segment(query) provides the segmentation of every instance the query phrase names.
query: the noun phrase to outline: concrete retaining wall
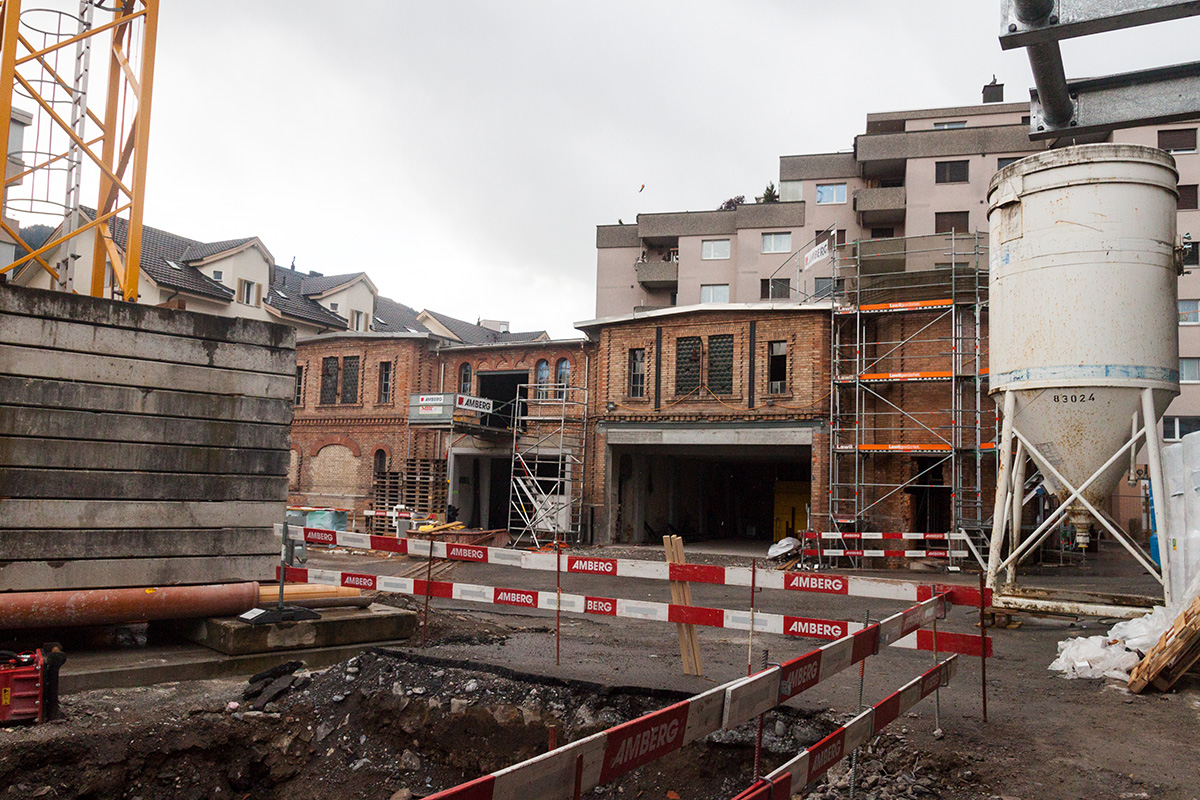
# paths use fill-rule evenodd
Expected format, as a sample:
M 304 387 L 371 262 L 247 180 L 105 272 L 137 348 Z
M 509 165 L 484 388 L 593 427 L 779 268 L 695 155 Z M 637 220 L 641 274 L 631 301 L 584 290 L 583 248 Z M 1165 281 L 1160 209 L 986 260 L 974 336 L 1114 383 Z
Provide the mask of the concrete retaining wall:
M 284 518 L 295 377 L 295 334 L 291 327 L 0 285 L 0 591 L 141 586 L 273 579 L 279 552 L 270 527 Z

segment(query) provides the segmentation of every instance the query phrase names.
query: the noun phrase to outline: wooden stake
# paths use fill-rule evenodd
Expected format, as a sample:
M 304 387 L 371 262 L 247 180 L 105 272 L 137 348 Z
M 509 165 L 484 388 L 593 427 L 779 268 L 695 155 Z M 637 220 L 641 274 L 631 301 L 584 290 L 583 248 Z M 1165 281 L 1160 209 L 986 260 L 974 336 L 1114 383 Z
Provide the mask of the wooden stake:
M 697 635 L 693 624 L 677 623 L 677 632 L 685 675 L 703 675 Z M 682 540 L 680 536 L 663 536 L 663 542 L 667 563 L 686 564 L 686 559 L 683 549 Z M 692 606 L 692 600 L 689 583 L 681 581 L 670 581 L 672 604 Z

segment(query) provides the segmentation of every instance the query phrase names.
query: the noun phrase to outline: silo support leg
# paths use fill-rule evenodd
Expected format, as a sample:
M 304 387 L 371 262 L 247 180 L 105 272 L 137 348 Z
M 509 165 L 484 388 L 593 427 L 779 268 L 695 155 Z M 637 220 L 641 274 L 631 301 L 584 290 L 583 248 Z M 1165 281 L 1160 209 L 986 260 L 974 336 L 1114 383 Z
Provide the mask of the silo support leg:
M 1170 543 L 1171 536 L 1177 533 L 1167 528 L 1168 517 L 1166 513 L 1167 497 L 1163 473 L 1161 450 L 1161 431 L 1158 425 L 1154 406 L 1152 390 L 1147 388 L 1142 390 L 1141 399 L 1149 466 L 1152 501 L 1156 510 L 1157 525 L 1167 530 L 1166 543 Z M 1160 547 L 1160 564 L 1165 606 L 1171 609 L 1173 597 L 1170 576 L 1170 547 Z
M 1000 567 L 1002 549 L 1009 506 L 1010 478 L 1012 462 L 1013 417 L 1015 406 L 1015 393 L 1004 391 L 1004 400 L 997 472 L 997 482 L 993 518 L 993 526 L 987 564 L 987 587 L 995 591 L 998 571 Z
M 1009 494 L 1012 499 L 1012 509 L 1010 525 L 1010 547 L 1009 552 L 1014 552 L 1020 545 L 1021 530 L 1024 500 L 1024 487 L 1026 472 L 1026 456 L 1024 444 L 1018 440 L 1012 474 L 1011 484 Z M 1016 583 L 1016 573 L 1017 563 L 1009 563 L 1006 573 L 1006 584 L 1012 585 Z

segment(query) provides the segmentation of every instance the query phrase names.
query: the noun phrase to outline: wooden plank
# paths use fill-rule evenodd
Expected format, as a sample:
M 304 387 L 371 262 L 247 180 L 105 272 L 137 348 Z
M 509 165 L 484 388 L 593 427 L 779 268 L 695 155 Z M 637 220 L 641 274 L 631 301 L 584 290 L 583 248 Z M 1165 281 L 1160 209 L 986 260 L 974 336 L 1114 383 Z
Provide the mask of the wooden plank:
M 677 623 L 677 632 L 685 674 L 702 675 L 702 667 L 695 624 Z M 663 540 L 667 563 L 686 563 L 681 536 L 664 536 Z M 670 581 L 672 602 L 679 605 L 692 605 L 690 586 L 687 582 Z
M 680 648 L 684 673 L 689 675 L 694 674 L 694 666 L 691 659 L 691 653 L 685 630 L 685 623 L 676 623 L 678 644 Z M 668 564 L 673 563 L 675 556 L 672 540 L 668 534 L 662 537 L 666 560 Z M 679 581 L 670 581 L 671 604 L 676 605 L 682 604 L 682 595 Z
M 280 559 L 277 555 L 237 556 L 221 558 L 186 557 L 176 558 L 112 559 L 57 561 L 0 561 L 0 586 L 5 591 L 36 591 L 93 588 L 134 587 L 273 580 Z
M 1158 641 L 1146 654 L 1142 660 L 1131 672 L 1128 688 L 1135 693 L 1141 692 L 1146 686 L 1152 684 L 1162 691 L 1168 690 L 1200 657 L 1200 597 L 1196 597 L 1189 606 L 1181 611 L 1170 628 L 1163 633 Z
M 263 450 L 106 441 L 73 441 L 68 444 L 53 438 L 5 438 L 0 448 L 0 467 L 54 468 L 67 469 L 104 469 L 116 466 L 129 471 L 191 473 L 235 476 L 248 475 L 288 476 L 289 452 L 281 450 Z
M 80 528 L 84 529 L 187 528 L 267 527 L 284 520 L 286 505 L 282 502 L 261 502 L 239 501 L 213 502 L 183 501 L 166 503 L 158 501 L 8 499 L 0 498 L 0 530 Z
M 160 557 L 270 555 L 278 559 L 279 543 L 271 528 L 153 529 L 108 530 L 86 529 L 64 529 L 0 531 L 0 552 L 6 560 L 55 560 L 124 558 L 135 554 L 140 558 Z
M 0 374 L 70 380 L 102 384 L 193 391 L 213 394 L 242 395 L 280 399 L 294 398 L 295 376 L 271 375 L 254 372 L 147 361 L 134 358 L 112 357 L 0 344 Z
M 8 316 L 4 320 L 5 343 L 48 350 L 131 358 L 162 363 L 182 364 L 295 377 L 295 351 L 291 348 L 276 348 L 208 340 L 143 330 L 107 327 L 61 319 Z
M 202 339 L 279 348 L 295 348 L 295 328 L 288 325 L 237 318 L 229 318 L 172 309 L 161 308 L 58 292 L 0 285 L 0 317 L 7 314 L 70 320 L 99 326 L 143 330 Z
M 0 472 L 0 495 L 10 499 L 29 498 L 160 500 L 164 501 L 195 500 L 223 501 L 238 500 L 286 502 L 288 490 L 287 476 L 236 475 L 232 476 L 202 474 L 152 473 L 125 471 L 30 469 L 15 467 Z
M 692 654 L 692 661 L 695 668 L 695 675 L 703 675 L 702 665 L 698 641 L 698 635 L 695 624 L 688 624 L 686 630 L 688 644 Z M 672 541 L 676 563 L 686 564 L 686 557 L 684 551 L 682 537 L 673 534 Z M 692 595 L 689 582 L 682 582 L 681 590 L 684 605 L 692 605 Z
M 289 426 L 182 419 L 175 418 L 24 407 L 0 406 L 0 437 L 24 437 L 94 441 L 98 440 L 155 443 L 173 442 L 183 445 L 194 445 L 223 448 L 248 448 L 264 450 L 290 450 L 290 430 Z
M 7 405 L 45 407 L 80 410 L 103 411 L 237 422 L 251 422 L 290 425 L 293 418 L 293 398 L 278 399 L 105 385 L 35 378 L 0 375 L 0 401 Z

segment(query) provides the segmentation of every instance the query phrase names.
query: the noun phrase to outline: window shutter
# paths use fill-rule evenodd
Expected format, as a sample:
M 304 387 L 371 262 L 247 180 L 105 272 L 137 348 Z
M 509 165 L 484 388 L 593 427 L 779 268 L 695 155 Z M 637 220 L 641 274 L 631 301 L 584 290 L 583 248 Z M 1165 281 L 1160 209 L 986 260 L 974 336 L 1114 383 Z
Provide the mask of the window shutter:
M 261 284 L 256 283 L 254 284 L 255 290 L 255 295 L 254 306 L 261 306 L 262 286 Z

